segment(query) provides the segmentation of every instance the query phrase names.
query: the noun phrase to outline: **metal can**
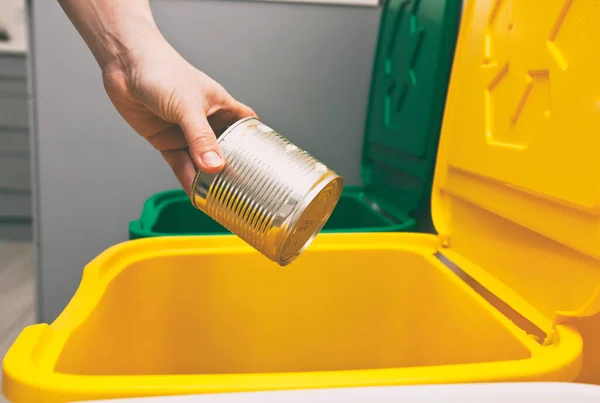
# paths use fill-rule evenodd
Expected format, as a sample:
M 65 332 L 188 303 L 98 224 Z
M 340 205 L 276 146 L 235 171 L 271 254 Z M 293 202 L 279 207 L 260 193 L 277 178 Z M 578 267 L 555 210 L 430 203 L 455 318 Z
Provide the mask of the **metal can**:
M 193 183 L 192 204 L 267 257 L 282 266 L 291 263 L 307 248 L 326 223 L 338 202 L 343 186 L 343 178 L 305 151 L 296 146 L 254 117 L 241 119 L 232 125 L 219 137 L 218 141 L 227 163 L 222 171 L 216 174 L 208 174 L 198 170 Z

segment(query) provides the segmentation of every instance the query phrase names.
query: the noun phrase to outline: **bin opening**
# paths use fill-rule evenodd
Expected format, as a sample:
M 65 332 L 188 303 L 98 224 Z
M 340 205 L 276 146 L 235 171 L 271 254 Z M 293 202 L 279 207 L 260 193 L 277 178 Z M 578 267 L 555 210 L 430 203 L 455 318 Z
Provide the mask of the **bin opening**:
M 112 279 L 89 316 L 68 338 L 55 367 L 56 372 L 86 375 L 140 375 L 310 372 L 431 366 L 526 359 L 532 355 L 515 325 L 500 315 L 491 315 L 492 307 L 437 259 L 433 250 L 430 256 L 407 250 L 382 248 L 352 251 L 310 250 L 292 266 L 282 270 L 251 251 L 228 254 L 220 253 L 161 256 L 132 262 Z

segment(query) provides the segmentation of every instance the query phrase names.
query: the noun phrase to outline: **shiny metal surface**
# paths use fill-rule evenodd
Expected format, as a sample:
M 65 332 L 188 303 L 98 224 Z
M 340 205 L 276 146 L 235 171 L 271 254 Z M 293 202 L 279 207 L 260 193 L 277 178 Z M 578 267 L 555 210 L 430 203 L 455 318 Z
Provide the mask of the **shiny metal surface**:
M 226 167 L 217 174 L 207 174 L 198 170 L 193 186 L 192 204 L 244 240 L 267 257 L 283 266 L 292 262 L 308 246 L 324 225 L 338 202 L 343 186 L 343 178 L 325 166 L 305 151 L 297 147 L 255 118 L 246 118 L 234 123 L 218 140 L 227 161 Z

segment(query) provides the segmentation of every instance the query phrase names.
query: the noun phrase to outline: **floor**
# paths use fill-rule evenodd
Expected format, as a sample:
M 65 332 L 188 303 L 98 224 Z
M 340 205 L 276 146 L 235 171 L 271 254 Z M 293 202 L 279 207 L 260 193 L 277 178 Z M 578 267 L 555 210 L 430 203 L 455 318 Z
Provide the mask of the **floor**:
M 35 319 L 35 270 L 33 245 L 26 243 L 9 243 L 0 241 L 0 361 L 4 356 L 6 352 L 24 327 L 33 323 Z M 0 403 L 7 403 L 7 402 L 0 393 Z M 0 375 L 0 391 L 2 379 Z

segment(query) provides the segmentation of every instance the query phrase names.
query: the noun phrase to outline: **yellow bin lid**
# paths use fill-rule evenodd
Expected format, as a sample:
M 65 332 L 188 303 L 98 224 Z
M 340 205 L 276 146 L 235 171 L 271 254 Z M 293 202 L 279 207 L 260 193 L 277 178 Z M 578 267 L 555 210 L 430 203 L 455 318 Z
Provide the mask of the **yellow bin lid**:
M 467 2 L 462 22 L 441 135 L 432 200 L 434 222 L 442 241 L 442 253 L 512 306 L 546 331 L 561 318 L 589 316 L 600 311 L 600 74 L 598 2 L 594 0 L 570 0 L 534 1 L 489 0 Z

